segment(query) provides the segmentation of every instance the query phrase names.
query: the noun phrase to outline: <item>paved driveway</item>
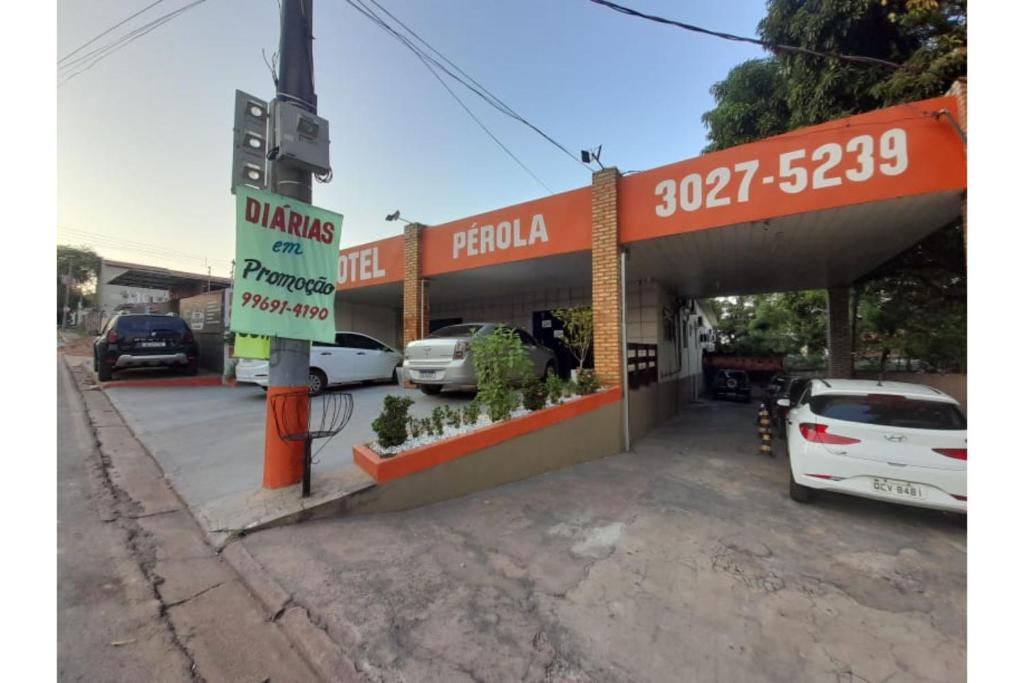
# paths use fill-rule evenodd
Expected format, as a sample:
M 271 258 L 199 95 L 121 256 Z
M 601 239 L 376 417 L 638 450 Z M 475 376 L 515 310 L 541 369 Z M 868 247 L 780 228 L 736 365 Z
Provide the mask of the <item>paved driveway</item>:
M 449 681 L 952 681 L 965 679 L 966 530 L 962 517 L 827 495 L 808 507 L 789 501 L 785 458 L 758 458 L 753 406 L 706 403 L 691 407 L 674 422 L 637 443 L 633 454 L 623 454 L 410 512 L 328 520 L 256 533 L 240 541 L 297 600 L 315 613 L 365 670 L 384 680 Z
M 262 479 L 267 394 L 254 385 L 240 385 L 236 387 L 116 387 L 106 389 L 107 395 L 136 435 L 159 462 L 175 488 L 191 507 L 198 507 L 223 497 L 260 488 Z M 355 401 L 352 419 L 344 430 L 324 445 L 323 441 L 313 442 L 316 459 L 313 475 L 352 465 L 351 446 L 375 439 L 371 424 L 380 412 L 384 396 L 391 394 L 411 396 L 415 401 L 410 413 L 424 417 L 437 405 L 448 403 L 459 405 L 469 402 L 473 394 L 446 392 L 436 396 L 426 396 L 419 391 L 388 384 L 348 387 L 332 390 L 351 392 Z M 318 398 L 310 410 L 315 414 Z

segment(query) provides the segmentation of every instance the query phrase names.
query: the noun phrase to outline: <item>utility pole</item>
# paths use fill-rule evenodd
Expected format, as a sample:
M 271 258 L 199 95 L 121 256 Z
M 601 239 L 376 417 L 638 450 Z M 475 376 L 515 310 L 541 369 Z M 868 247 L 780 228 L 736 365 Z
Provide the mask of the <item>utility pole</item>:
M 68 264 L 68 271 L 65 277 L 65 293 L 64 302 L 62 310 L 62 322 L 61 326 L 64 330 L 67 326 L 68 315 L 70 308 L 70 288 L 72 280 L 72 267 L 73 263 L 72 258 L 69 257 Z
M 310 345 L 309 341 L 273 337 L 271 341 L 269 383 L 266 414 L 263 487 L 276 488 L 297 483 L 302 477 L 304 446 L 301 441 L 284 442 L 278 435 L 274 413 L 274 395 L 308 390 Z M 312 41 L 313 0 L 282 0 L 281 7 L 279 52 L 280 60 L 276 95 L 278 100 L 290 102 L 312 113 L 316 114 L 316 97 L 313 84 Z M 272 162 L 270 173 L 270 191 L 311 204 L 312 174 L 283 160 Z M 294 416 L 301 420 L 308 420 L 308 401 L 303 415 Z

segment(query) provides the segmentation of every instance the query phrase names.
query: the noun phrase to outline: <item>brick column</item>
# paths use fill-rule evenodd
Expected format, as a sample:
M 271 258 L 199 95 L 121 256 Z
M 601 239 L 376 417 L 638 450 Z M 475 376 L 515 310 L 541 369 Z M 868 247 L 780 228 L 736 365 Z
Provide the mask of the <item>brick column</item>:
M 827 289 L 828 327 L 828 347 L 829 351 L 828 372 L 828 377 L 832 378 L 847 379 L 853 377 L 852 336 L 849 288 L 845 286 Z
M 592 299 L 594 327 L 594 366 L 596 375 L 603 384 L 624 386 L 621 359 L 620 279 L 619 260 L 618 204 L 617 190 L 620 174 L 616 168 L 607 168 L 593 174 L 592 195 Z
M 403 347 L 425 335 L 429 318 L 429 288 L 422 277 L 421 233 L 425 226 L 418 223 L 410 223 L 404 229 L 404 272 L 403 295 Z

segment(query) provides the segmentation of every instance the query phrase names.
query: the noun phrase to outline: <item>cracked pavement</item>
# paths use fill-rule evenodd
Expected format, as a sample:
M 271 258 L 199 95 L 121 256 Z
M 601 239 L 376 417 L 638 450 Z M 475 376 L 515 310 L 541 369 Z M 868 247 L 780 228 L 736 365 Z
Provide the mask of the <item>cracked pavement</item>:
M 241 539 L 246 549 L 355 662 L 365 679 L 376 681 L 948 681 L 965 679 L 966 619 L 966 527 L 962 517 L 838 496 L 822 496 L 806 507 L 788 500 L 785 448 L 775 440 L 776 459 L 758 458 L 752 406 L 708 402 L 695 405 L 635 445 L 635 452 L 588 463 L 485 492 L 407 512 L 334 519 L 260 532 Z

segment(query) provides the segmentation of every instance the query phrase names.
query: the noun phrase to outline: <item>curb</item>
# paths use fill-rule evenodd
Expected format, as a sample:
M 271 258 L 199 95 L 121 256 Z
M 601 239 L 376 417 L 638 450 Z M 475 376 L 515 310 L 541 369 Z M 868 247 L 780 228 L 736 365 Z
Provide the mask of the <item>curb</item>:
M 328 633 L 311 619 L 308 609 L 293 603 L 292 597 L 252 556 L 240 541 L 234 541 L 221 550 L 221 555 L 236 572 L 245 586 L 264 607 L 269 620 L 277 623 L 290 641 L 323 679 L 327 681 L 359 682 L 364 680 L 360 675 L 353 661 L 346 656 L 342 647 L 332 639 Z
M 346 657 L 340 646 L 331 639 L 324 629 L 319 628 L 310 618 L 307 608 L 292 604 L 292 597 L 263 568 L 239 542 L 231 543 L 221 551 L 209 543 L 208 537 L 203 534 L 207 544 L 234 572 L 240 581 L 266 612 L 268 621 L 277 624 L 283 634 L 300 655 L 324 681 L 363 681 L 353 662 Z M 66 356 L 61 353 L 61 360 L 69 374 L 74 388 L 84 400 L 85 387 L 81 386 L 74 367 L 68 363 Z M 195 517 L 165 476 L 163 480 L 181 505 L 181 511 Z M 163 475 L 162 467 L 140 441 L 141 449 Z M 95 429 L 97 424 L 90 409 L 86 405 L 85 416 L 91 428 Z M 119 420 L 124 421 L 111 402 L 114 412 Z

